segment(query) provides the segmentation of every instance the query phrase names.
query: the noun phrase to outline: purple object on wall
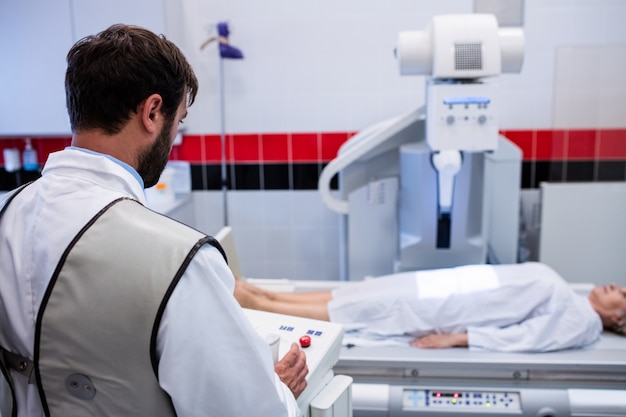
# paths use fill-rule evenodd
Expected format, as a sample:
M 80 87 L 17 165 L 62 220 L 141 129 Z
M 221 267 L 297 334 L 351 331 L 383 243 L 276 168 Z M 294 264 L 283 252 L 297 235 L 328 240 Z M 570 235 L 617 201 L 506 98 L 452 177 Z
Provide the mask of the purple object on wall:
M 218 35 L 223 37 L 228 38 L 230 33 L 229 31 L 228 24 L 227 22 L 219 22 L 217 25 Z
M 219 22 L 217 25 L 218 35 L 221 37 L 226 39 L 226 42 L 222 42 L 220 39 L 219 45 L 220 57 L 228 59 L 243 59 L 243 54 L 240 49 L 232 46 L 228 42 L 228 37 L 230 33 L 227 22 Z

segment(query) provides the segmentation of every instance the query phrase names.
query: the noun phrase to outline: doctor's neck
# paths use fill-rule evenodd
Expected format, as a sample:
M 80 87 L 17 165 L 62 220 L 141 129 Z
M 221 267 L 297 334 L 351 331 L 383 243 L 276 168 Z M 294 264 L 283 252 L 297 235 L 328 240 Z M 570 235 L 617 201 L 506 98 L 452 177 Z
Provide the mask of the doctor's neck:
M 109 135 L 95 129 L 78 132 L 73 133 L 71 145 L 77 147 L 108 155 L 126 163 L 136 169 L 138 165 L 138 156 L 139 152 L 134 143 L 133 139 L 126 134 L 121 133 L 113 135 Z

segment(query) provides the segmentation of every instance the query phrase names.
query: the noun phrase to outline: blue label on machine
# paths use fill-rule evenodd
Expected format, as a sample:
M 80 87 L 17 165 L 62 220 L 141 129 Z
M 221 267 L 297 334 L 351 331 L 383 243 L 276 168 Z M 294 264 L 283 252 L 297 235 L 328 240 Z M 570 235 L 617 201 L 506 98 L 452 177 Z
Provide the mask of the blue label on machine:
M 443 99 L 443 103 L 446 105 L 469 105 L 474 104 L 485 105 L 490 103 L 490 98 L 483 96 L 467 96 L 465 97 L 448 97 Z

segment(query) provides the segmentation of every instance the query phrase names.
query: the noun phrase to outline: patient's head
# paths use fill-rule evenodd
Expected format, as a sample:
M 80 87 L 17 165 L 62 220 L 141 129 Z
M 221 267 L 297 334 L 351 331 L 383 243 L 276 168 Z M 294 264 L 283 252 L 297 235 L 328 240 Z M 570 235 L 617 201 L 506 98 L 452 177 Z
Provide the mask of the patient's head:
M 608 285 L 594 288 L 589 295 L 589 300 L 593 308 L 600 316 L 602 320 L 603 326 L 607 329 L 626 336 L 626 289 L 613 284 Z

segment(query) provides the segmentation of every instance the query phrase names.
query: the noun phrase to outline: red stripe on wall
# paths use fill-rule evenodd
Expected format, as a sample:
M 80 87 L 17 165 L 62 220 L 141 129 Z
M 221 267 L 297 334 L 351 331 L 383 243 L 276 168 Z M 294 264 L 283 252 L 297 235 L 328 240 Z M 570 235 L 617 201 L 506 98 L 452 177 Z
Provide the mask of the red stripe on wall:
M 287 162 L 291 162 L 290 153 L 290 134 L 261 134 L 261 156 L 260 161 L 274 163 Z M 240 141 L 236 141 L 236 148 L 241 145 Z
M 614 129 L 610 130 L 603 130 L 599 131 L 598 138 L 599 144 L 597 157 L 600 159 L 626 159 L 626 130 L 622 129 Z
M 339 149 L 355 132 L 298 132 L 296 133 L 264 133 L 228 134 L 225 138 L 225 150 L 227 163 L 325 163 L 335 158 Z M 523 150 L 523 161 L 578 160 L 626 160 L 626 128 L 622 129 L 538 130 L 513 130 L 500 132 Z M 190 134 L 184 136 L 182 144 L 173 147 L 171 159 L 186 161 L 195 164 L 216 164 L 222 161 L 222 141 L 219 134 L 204 135 Z M 37 151 L 40 165 L 44 163 L 49 153 L 60 150 L 71 144 L 71 137 L 34 137 L 31 141 Z M 5 165 L 1 151 L 6 148 L 16 148 L 23 152 L 25 144 L 24 137 L 0 139 L 0 164 Z
M 261 135 L 257 134 L 243 134 L 239 135 L 229 135 L 228 140 L 229 145 L 227 155 L 227 160 L 229 161 L 243 163 L 255 163 L 262 159 Z
M 572 130 L 567 132 L 567 151 L 566 155 L 568 160 L 591 160 L 596 159 L 596 144 L 597 130 Z
M 184 135 L 182 144 L 173 147 L 170 159 L 173 160 L 187 161 L 194 164 L 209 163 L 220 163 L 221 159 L 222 149 L 221 139 L 220 135 Z M 228 137 L 225 137 L 225 143 L 227 143 Z
M 230 163 L 288 163 L 297 162 L 306 163 L 327 162 L 336 157 L 339 149 L 354 133 L 350 132 L 325 132 L 321 133 L 273 133 L 251 134 L 231 134 L 226 136 L 225 144 L 226 160 Z M 173 147 L 171 160 L 184 160 L 193 163 L 219 163 L 221 159 L 221 139 L 219 135 L 185 135 L 182 144 Z
M 340 147 L 348 140 L 349 136 L 348 132 L 340 132 L 335 133 L 321 133 L 321 161 L 327 162 L 335 158 L 337 155 Z
M 523 160 L 527 161 L 542 160 L 568 160 L 572 161 L 581 160 L 619 160 L 626 159 L 626 129 L 602 129 L 592 130 L 588 129 L 562 130 L 529 130 L 501 131 L 503 135 L 521 148 L 523 153 Z
M 316 163 L 322 161 L 322 150 L 321 152 L 322 136 L 320 133 L 293 133 L 291 136 L 292 152 L 291 156 L 293 162 L 310 163 Z
M 534 159 L 537 160 L 547 161 L 552 160 L 561 160 L 565 159 L 566 151 L 566 132 L 562 130 L 537 130 L 534 138 L 535 142 L 535 152 Z
M 535 135 L 535 131 L 527 130 L 519 130 L 515 131 L 505 131 L 499 132 L 504 136 L 519 147 L 522 151 L 522 158 L 526 161 L 530 160 L 534 160 L 536 152 L 535 150 L 536 146 L 535 147 L 536 140 Z

